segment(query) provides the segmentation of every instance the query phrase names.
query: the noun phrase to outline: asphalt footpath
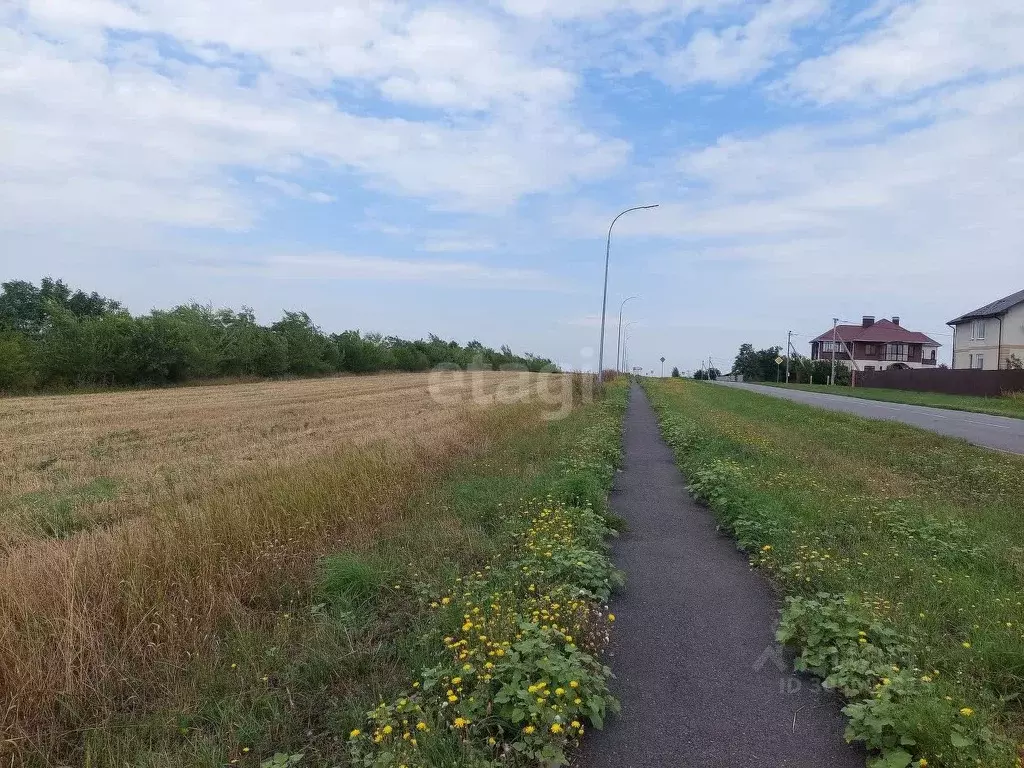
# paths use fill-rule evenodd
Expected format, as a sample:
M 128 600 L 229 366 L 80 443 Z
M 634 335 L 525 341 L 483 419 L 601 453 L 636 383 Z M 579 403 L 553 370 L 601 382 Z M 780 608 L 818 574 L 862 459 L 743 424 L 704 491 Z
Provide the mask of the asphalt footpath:
M 622 714 L 610 718 L 603 731 L 589 730 L 576 764 L 580 768 L 864 768 L 864 753 L 843 741 L 845 723 L 838 700 L 811 680 L 791 673 L 792 665 L 774 640 L 780 600 L 767 581 L 752 569 L 730 539 L 717 531 L 711 512 L 692 502 L 670 450 L 661 438 L 651 405 L 642 390 L 634 386 L 627 412 L 624 437 L 625 462 L 609 501 L 614 512 L 626 520 L 627 529 L 614 545 L 615 562 L 627 575 L 627 586 L 612 602 L 616 616 L 609 662 L 616 676 L 612 689 L 622 702 Z

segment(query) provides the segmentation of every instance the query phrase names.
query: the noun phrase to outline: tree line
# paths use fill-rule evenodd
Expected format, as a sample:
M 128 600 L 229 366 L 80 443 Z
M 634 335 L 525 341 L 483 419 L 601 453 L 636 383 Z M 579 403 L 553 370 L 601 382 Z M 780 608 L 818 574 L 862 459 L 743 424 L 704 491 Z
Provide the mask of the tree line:
M 556 370 L 551 361 L 531 354 L 515 355 L 506 345 L 496 351 L 474 340 L 464 345 L 429 334 L 428 339 L 414 341 L 355 330 L 328 334 L 321 330 L 304 311 L 285 311 L 281 319 L 268 326 L 258 323 L 251 309 L 219 309 L 194 303 L 134 316 L 119 303 L 99 294 L 73 290 L 61 280 L 44 278 L 38 286 L 22 280 L 0 283 L 0 391 L 15 392 L 85 388 L 156 386 L 227 377 L 322 376 L 340 372 L 423 371 L 442 365 L 465 369 L 473 365 L 496 370 L 511 367 L 533 371 Z
M 743 375 L 745 381 L 785 381 L 786 362 L 780 365 L 775 362 L 777 358 L 784 357 L 781 345 L 755 351 L 753 344 L 746 343 L 741 345 L 733 366 L 733 373 Z M 831 374 L 831 362 L 827 360 L 814 360 L 798 354 L 792 354 L 789 359 L 790 383 L 811 383 L 826 384 Z M 839 363 L 836 367 L 836 383 L 840 385 L 850 385 L 850 369 Z

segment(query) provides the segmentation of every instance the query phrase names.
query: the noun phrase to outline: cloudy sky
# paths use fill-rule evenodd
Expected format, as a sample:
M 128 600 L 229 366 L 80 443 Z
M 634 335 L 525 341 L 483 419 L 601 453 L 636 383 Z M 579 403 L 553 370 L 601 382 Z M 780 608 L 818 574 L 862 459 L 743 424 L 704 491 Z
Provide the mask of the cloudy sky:
M 575 368 L 595 365 L 605 231 L 618 210 L 658 202 L 661 209 L 630 214 L 615 229 L 609 297 L 610 315 L 632 293 L 642 297 L 628 305 L 631 362 L 652 369 L 659 357 L 689 370 L 710 354 L 727 368 L 739 343 L 784 344 L 787 329 L 798 331 L 798 350 L 838 318 L 900 315 L 908 327 L 932 333 L 948 347 L 946 319 L 1024 287 L 1024 5 L 1017 0 L 44 0 L 5 0 L 0 12 L 0 277 L 37 280 L 47 274 L 117 297 L 136 312 L 187 301 L 253 308 L 268 321 L 285 309 L 306 309 L 326 331 L 359 328 L 416 337 L 431 333 L 545 354 Z M 607 355 L 615 357 L 613 316 Z

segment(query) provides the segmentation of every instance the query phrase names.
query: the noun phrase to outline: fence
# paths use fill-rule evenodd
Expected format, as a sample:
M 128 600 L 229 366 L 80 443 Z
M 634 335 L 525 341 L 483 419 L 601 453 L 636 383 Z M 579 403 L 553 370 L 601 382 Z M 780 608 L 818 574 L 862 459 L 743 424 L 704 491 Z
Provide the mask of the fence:
M 881 388 L 933 392 L 958 395 L 997 396 L 1007 392 L 1024 391 L 1024 370 L 1011 370 L 894 369 L 894 370 L 858 372 L 857 377 L 857 387 Z

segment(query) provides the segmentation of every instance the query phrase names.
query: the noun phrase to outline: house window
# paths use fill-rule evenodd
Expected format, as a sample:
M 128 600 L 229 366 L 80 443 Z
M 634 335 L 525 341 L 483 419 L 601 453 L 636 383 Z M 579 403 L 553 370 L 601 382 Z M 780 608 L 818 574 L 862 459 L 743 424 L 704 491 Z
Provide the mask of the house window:
M 972 340 L 985 340 L 986 336 L 986 320 L 975 320 L 972 325 Z
M 891 343 L 886 345 L 886 360 L 891 361 L 908 361 L 908 344 Z
M 876 355 L 876 345 L 872 344 L 865 344 L 865 355 Z
M 835 342 L 827 341 L 822 343 L 822 352 L 831 354 L 834 351 L 838 353 L 845 352 L 843 342 Z
M 865 366 L 865 369 L 864 367 L 865 372 L 873 371 L 877 370 L 875 366 Z
M 984 355 L 975 355 L 974 358 L 974 368 L 980 370 L 984 370 Z

